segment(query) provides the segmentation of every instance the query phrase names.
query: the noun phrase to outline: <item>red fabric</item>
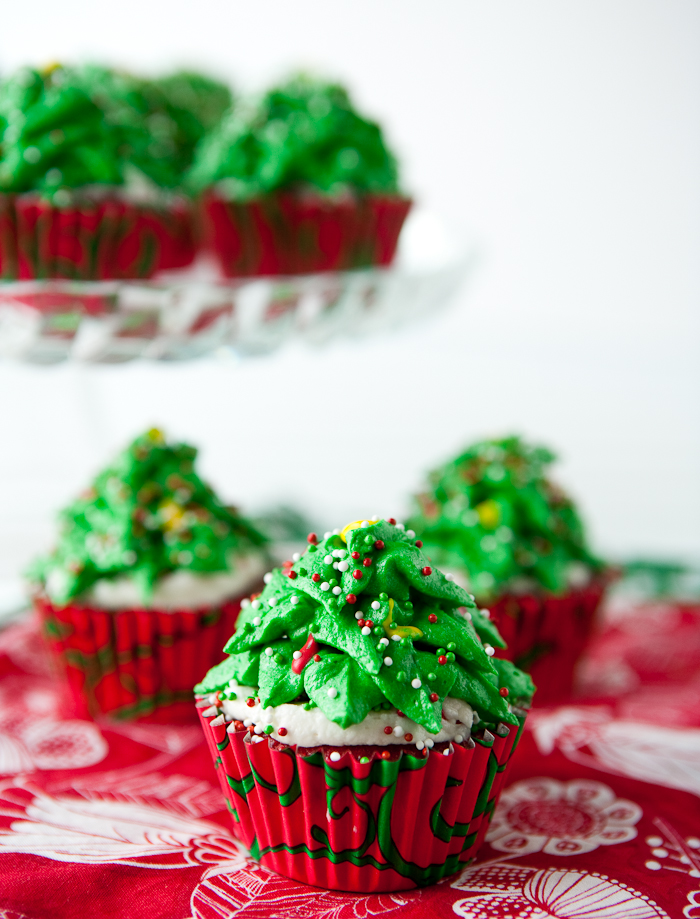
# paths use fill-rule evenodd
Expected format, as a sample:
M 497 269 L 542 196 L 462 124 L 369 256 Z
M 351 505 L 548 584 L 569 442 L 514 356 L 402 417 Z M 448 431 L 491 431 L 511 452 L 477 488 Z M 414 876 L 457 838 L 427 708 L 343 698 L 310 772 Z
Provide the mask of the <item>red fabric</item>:
M 278 275 L 334 271 L 377 265 L 386 267 L 393 260 L 401 228 L 411 206 L 411 200 L 395 196 L 369 195 L 361 198 L 330 201 L 319 196 L 305 196 L 288 193 L 277 193 L 247 203 L 229 202 L 210 193 L 203 199 L 201 216 L 205 246 L 213 251 L 226 277 Z
M 565 917 L 580 919 L 700 919 L 700 714 L 684 709 L 699 669 L 690 660 L 700 641 L 700 610 L 668 608 L 663 614 L 648 608 L 632 610 L 596 639 L 584 664 L 584 676 L 608 661 L 605 695 L 565 706 L 533 711 L 509 771 L 489 836 L 474 865 L 433 887 L 387 894 L 351 895 L 309 887 L 276 875 L 247 857 L 230 832 L 229 817 L 200 727 L 194 722 L 181 725 L 95 722 L 65 717 L 38 640 L 38 624 L 27 620 L 0 633 L 0 910 L 7 919 L 82 919 L 86 916 L 240 919 L 360 919 L 384 914 L 423 919 L 451 916 L 486 919 Z M 635 698 L 660 693 L 664 709 L 634 707 Z

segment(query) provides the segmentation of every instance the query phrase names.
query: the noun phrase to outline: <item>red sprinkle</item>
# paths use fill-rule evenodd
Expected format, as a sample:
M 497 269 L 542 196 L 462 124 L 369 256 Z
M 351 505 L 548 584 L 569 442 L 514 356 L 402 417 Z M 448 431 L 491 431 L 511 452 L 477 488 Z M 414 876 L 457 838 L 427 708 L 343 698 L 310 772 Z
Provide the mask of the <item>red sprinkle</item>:
M 371 620 L 365 620 L 365 626 L 370 628 L 370 629 L 374 628 L 374 622 Z
M 503 698 L 508 697 L 509 693 L 509 691 L 507 687 L 503 687 L 499 689 L 499 693 Z
M 320 662 L 321 659 L 319 654 L 315 654 L 313 658 L 314 661 L 316 662 Z
M 379 755 L 382 759 L 386 759 L 386 760 L 390 759 L 391 755 L 390 751 L 386 750 L 383 750 Z
M 392 525 L 396 525 L 396 521 L 395 518 L 391 517 L 389 518 L 387 518 L 387 522 Z
M 372 560 L 369 556 L 363 560 L 363 566 L 366 567 L 370 567 L 372 564 Z
M 363 576 L 363 572 L 359 569 L 355 569 L 352 574 L 353 578 L 357 580 L 361 580 Z
M 411 733 L 407 733 L 404 735 L 404 739 L 409 743 L 413 740 L 413 736 Z
M 312 581 L 316 583 L 320 582 L 321 580 L 321 575 L 316 572 L 312 574 Z
M 278 735 L 281 736 L 286 736 L 287 734 L 287 729 L 284 727 L 280 727 L 277 731 Z
M 447 657 L 444 655 L 440 655 L 438 658 L 438 664 L 441 665 L 445 665 L 447 662 Z
M 360 552 L 356 551 L 354 551 L 351 553 L 351 557 L 356 560 L 360 558 L 361 557 Z
M 434 703 L 434 702 L 438 701 L 439 697 L 440 696 L 436 693 L 434 692 L 430 694 L 430 701 Z
M 317 653 L 318 649 L 314 636 L 310 633 L 304 646 L 300 650 L 302 655 L 297 659 L 293 660 L 291 666 L 292 671 L 296 674 L 301 674 L 304 668 L 315 654 Z
M 397 711 L 397 715 L 400 717 L 405 717 L 404 713 L 402 711 L 398 710 Z
M 248 698 L 246 702 L 247 706 L 250 707 L 254 707 L 255 705 L 255 700 L 252 698 Z
M 423 547 L 423 541 L 421 540 L 416 540 L 415 545 L 419 549 Z
M 383 540 L 376 540 L 374 543 L 374 548 L 378 550 L 383 550 L 385 547 Z
M 314 544 L 314 545 L 318 543 L 318 535 L 312 532 L 307 535 L 307 540 L 310 544 Z
M 358 626 L 359 628 L 363 628 L 365 625 L 366 624 L 364 618 L 362 618 L 358 620 Z
M 393 729 L 391 728 L 392 727 L 388 725 L 384 727 L 384 732 L 386 735 L 390 735 L 393 733 Z
M 351 593 L 346 596 L 346 602 L 350 604 L 355 604 L 357 601 L 357 596 Z
M 422 568 L 421 572 L 424 576 L 428 576 L 432 574 L 432 569 L 430 566 L 426 566 Z
M 437 615 L 432 613 L 428 615 L 428 618 L 429 622 L 435 624 L 433 623 L 437 623 L 438 619 Z
M 282 567 L 285 568 L 291 568 L 293 564 L 293 560 L 287 560 L 282 563 Z
M 293 580 L 297 578 L 297 572 L 293 571 L 295 570 L 290 570 L 288 573 L 288 577 Z

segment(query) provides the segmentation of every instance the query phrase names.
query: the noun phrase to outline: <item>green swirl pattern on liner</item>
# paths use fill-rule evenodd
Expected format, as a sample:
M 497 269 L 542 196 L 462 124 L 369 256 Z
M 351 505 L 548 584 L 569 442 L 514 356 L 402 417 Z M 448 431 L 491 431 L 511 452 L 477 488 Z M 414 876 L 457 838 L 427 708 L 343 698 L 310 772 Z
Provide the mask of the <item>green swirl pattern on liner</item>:
M 91 488 L 62 512 L 59 539 L 52 553 L 36 561 L 28 573 L 30 580 L 41 585 L 54 603 L 65 604 L 78 597 L 101 579 L 129 575 L 139 586 L 146 604 L 159 578 L 178 569 L 204 574 L 234 570 L 230 556 L 261 550 L 266 538 L 232 508 L 225 506 L 195 472 L 196 448 L 182 443 L 168 444 L 160 431 L 153 429 L 138 438 L 96 477 Z
M 413 533 L 388 521 L 358 521 L 317 544 L 314 535 L 305 553 L 292 567 L 272 572 L 261 595 L 243 607 L 237 629 L 224 650 L 231 656 L 212 669 L 194 691 L 201 693 L 223 690 L 225 699 L 230 682 L 256 686 L 263 707 L 294 703 L 318 706 L 327 718 L 345 728 L 361 722 L 373 708 L 396 708 L 435 735 L 440 731 L 442 704 L 448 695 L 468 702 L 486 723 L 516 722 L 505 697 L 528 704 L 535 689 L 529 678 L 511 665 L 504 668 L 491 659 L 486 648 L 503 644 L 494 625 L 478 612 L 471 596 L 440 572 L 432 569 Z M 295 652 L 307 655 L 295 665 Z M 315 645 L 307 650 L 310 635 Z
M 409 523 L 424 538 L 426 550 L 437 564 L 467 572 L 472 590 L 485 601 L 524 578 L 553 593 L 564 593 L 569 588 L 571 575 L 577 567 L 590 573 L 602 570 L 604 564 L 589 551 L 582 522 L 572 500 L 547 477 L 548 468 L 555 459 L 554 454 L 544 447 L 529 444 L 518 436 L 477 442 L 456 458 L 428 475 L 429 489 L 417 496 Z
M 193 190 L 200 191 L 219 182 L 230 199 L 245 200 L 281 189 L 304 186 L 326 193 L 338 193 L 351 189 L 365 192 L 394 193 L 398 191 L 398 173 L 396 160 L 386 146 L 379 125 L 363 117 L 356 111 L 347 92 L 342 86 L 301 75 L 269 91 L 255 104 L 236 106 L 205 139 L 199 147 L 187 180 Z

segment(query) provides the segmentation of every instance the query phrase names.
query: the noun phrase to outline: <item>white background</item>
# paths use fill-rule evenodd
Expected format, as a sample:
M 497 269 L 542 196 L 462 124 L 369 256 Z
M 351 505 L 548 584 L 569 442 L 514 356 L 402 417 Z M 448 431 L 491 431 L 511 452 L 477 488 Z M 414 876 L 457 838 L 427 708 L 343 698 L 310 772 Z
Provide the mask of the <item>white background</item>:
M 153 422 L 202 446 L 202 470 L 228 498 L 251 510 L 280 498 L 303 507 L 324 527 L 374 513 L 400 513 L 424 471 L 479 435 L 516 430 L 546 441 L 562 454 L 557 476 L 580 500 L 597 548 L 614 555 L 700 556 L 700 269 L 700 3 L 674 0 L 590 0 L 584 3 L 450 0 L 267 0 L 255 3 L 217 0 L 121 0 L 119 4 L 79 0 L 27 0 L 4 5 L 0 33 L 0 67 L 5 73 L 21 63 L 99 59 L 152 71 L 189 62 L 230 78 L 241 89 L 256 89 L 298 65 L 336 75 L 350 84 L 361 107 L 381 120 L 404 164 L 405 187 L 448 222 L 475 230 L 485 256 L 477 276 L 450 311 L 390 338 L 337 344 L 322 352 L 299 346 L 246 364 L 202 363 L 167 367 L 135 366 L 89 369 L 0 366 L 0 576 L 11 576 L 50 534 L 51 513 L 76 492 L 107 455 Z

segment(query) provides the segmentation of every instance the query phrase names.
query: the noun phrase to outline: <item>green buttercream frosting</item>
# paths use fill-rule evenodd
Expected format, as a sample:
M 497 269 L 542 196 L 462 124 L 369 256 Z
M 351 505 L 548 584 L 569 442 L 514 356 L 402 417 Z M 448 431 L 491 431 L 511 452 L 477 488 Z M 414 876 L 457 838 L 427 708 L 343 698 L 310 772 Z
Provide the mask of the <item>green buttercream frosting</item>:
M 244 606 L 234 634 L 224 649 L 230 657 L 211 670 L 195 691 L 204 693 L 227 688 L 229 681 L 256 687 L 263 707 L 293 702 L 317 705 L 328 718 L 344 728 L 362 721 L 374 707 L 394 707 L 433 733 L 440 732 L 442 703 L 448 695 L 468 702 L 487 723 L 516 721 L 501 689 L 509 689 L 511 701 L 529 702 L 533 689 L 529 679 L 512 666 L 500 672 L 487 651 L 494 640 L 503 645 L 494 626 L 478 613 L 472 597 L 440 571 L 433 569 L 411 531 L 385 521 L 362 521 L 311 546 L 292 567 L 273 571 L 262 594 Z M 312 635 L 315 655 L 294 665 L 294 653 L 302 650 Z
M 496 440 L 487 440 L 476 443 L 459 456 L 429 475 L 430 489 L 417 496 L 410 524 L 422 536 L 427 551 L 437 564 L 468 572 L 470 586 L 479 598 L 485 600 L 520 583 L 537 586 L 553 593 L 564 593 L 581 573 L 589 575 L 602 569 L 603 565 L 589 550 L 581 520 L 571 499 L 547 477 L 547 470 L 556 457 L 545 447 L 528 444 L 517 436 Z
M 356 111 L 346 90 L 341 86 L 304 76 L 298 76 L 269 91 L 257 103 L 239 106 L 227 115 L 201 144 L 188 177 L 188 184 L 198 192 L 218 182 L 230 198 L 244 200 L 281 189 L 308 187 L 324 193 L 341 193 L 349 190 L 380 193 L 395 193 L 398 188 L 397 162 L 386 146 L 379 125 L 363 117 Z
M 140 588 L 144 602 L 148 601 L 159 578 L 179 569 L 201 574 L 236 570 L 232 556 L 258 550 L 267 541 L 250 523 L 222 503 L 194 470 L 197 449 L 184 443 L 167 444 L 160 431 L 153 429 L 135 440 L 111 465 L 98 474 L 89 490 L 60 514 L 61 527 L 58 542 L 51 554 L 38 560 L 29 571 L 30 579 L 41 586 L 55 603 L 66 603 L 80 596 L 100 579 L 130 576 Z

